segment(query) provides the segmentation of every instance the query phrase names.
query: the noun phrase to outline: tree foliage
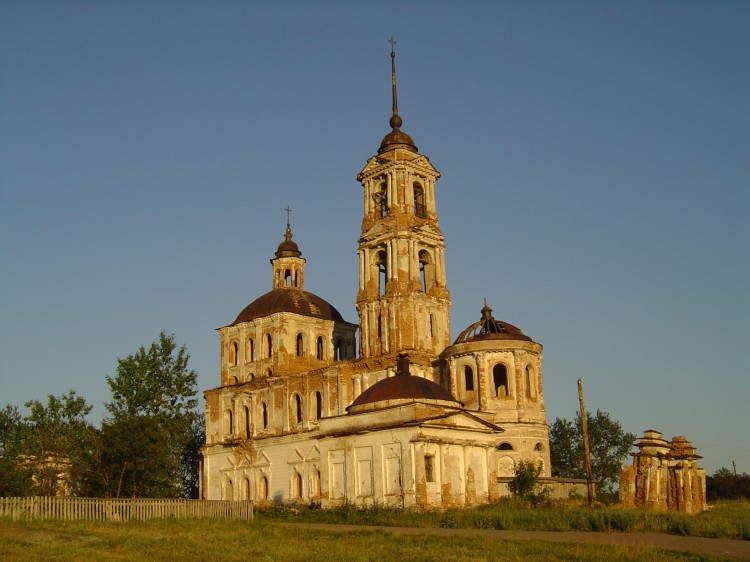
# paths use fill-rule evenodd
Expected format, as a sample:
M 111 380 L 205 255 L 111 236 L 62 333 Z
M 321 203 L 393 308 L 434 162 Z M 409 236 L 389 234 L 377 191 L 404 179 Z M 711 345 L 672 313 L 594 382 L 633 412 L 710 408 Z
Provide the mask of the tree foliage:
M 720 499 L 742 499 L 746 500 L 750 499 L 750 476 L 746 473 L 738 475 L 723 466 L 712 475 L 706 478 L 706 493 L 708 501 L 714 501 Z
M 636 439 L 636 434 L 624 432 L 619 422 L 612 420 L 607 412 L 597 410 L 595 416 L 587 411 L 587 419 L 589 439 L 589 445 L 593 478 L 598 481 L 599 492 L 611 494 L 618 484 L 620 468 L 627 456 Z M 573 421 L 557 418 L 550 430 L 550 450 L 553 476 L 568 478 L 586 478 L 580 412 Z
M 21 466 L 18 461 L 22 453 L 23 437 L 25 430 L 25 425 L 22 417 L 16 406 L 6 405 L 0 412 L 0 496 L 28 496 L 31 492 L 31 472 L 28 467 Z
M 93 407 L 72 390 L 60 396 L 48 395 L 46 405 L 37 400 L 29 401 L 25 405 L 30 411 L 26 418 L 24 453 L 35 467 L 35 492 L 41 495 L 54 495 L 59 485 L 61 471 L 66 471 L 70 494 L 76 495 L 86 486 L 85 482 L 89 469 L 89 457 L 94 437 L 94 427 L 85 419 Z
M 123 359 L 119 357 L 116 375 L 106 379 L 112 393 L 112 401 L 106 404 L 106 408 L 114 419 L 121 419 L 131 416 L 150 416 L 184 423 L 185 416 L 192 415 L 198 403 L 196 396 L 197 373 L 187 367 L 189 356 L 184 345 L 178 348 L 174 336 L 161 332 L 158 341 L 151 344 L 147 351 L 142 345 L 137 352 Z
M 197 411 L 196 372 L 187 368 L 189 356 L 184 346 L 178 347 L 173 336 L 162 332 L 158 341 L 123 359 L 119 358 L 115 376 L 106 377 L 113 399 L 105 405 L 109 415 L 98 430 L 85 419 L 93 408 L 73 390 L 60 396 L 48 395 L 46 403 L 35 400 L 26 403 L 27 414 L 23 417 L 17 407 L 9 405 L 0 410 L 0 496 L 49 495 L 64 493 L 93 496 L 170 497 L 197 497 L 199 450 L 205 440 L 203 424 Z
M 205 426 L 203 418 L 198 418 L 194 420 L 191 430 L 190 439 L 182 454 L 181 464 L 182 474 L 182 482 L 181 497 L 188 499 L 197 499 L 199 496 L 199 465 L 201 457 L 200 450 L 204 445 L 206 441 L 205 436 Z
M 46 403 L 35 400 L 27 402 L 28 414 L 22 417 L 16 406 L 6 406 L 0 413 L 0 495 L 54 495 L 59 492 L 78 494 L 85 490 L 90 468 L 90 455 L 95 437 L 95 430 L 86 418 L 92 407 L 72 390 L 60 396 L 48 395 Z
M 198 420 L 196 390 L 197 376 L 195 371 L 188 369 L 189 356 L 184 346 L 178 347 L 173 336 L 162 332 L 157 341 L 146 350 L 142 345 L 137 352 L 123 359 L 119 357 L 116 375 L 106 379 L 112 393 L 112 400 L 105 405 L 110 415 L 102 425 L 99 448 L 99 481 L 103 495 L 118 497 L 173 497 L 189 495 L 184 489 L 192 489 L 192 483 L 185 480 L 183 461 L 188 451 L 195 446 L 195 433 Z

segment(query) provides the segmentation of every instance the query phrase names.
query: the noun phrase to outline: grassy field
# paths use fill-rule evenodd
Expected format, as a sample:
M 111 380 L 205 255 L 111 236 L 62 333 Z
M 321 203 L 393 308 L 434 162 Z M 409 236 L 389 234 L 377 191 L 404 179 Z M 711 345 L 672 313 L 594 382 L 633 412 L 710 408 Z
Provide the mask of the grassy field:
M 649 532 L 657 532 L 688 536 L 750 540 L 750 502 L 739 501 L 719 503 L 700 515 L 600 507 L 592 513 L 581 505 L 565 503 L 533 508 L 508 500 L 496 504 L 470 509 L 438 512 L 389 509 L 378 506 L 360 509 L 349 505 L 330 510 L 322 510 L 303 506 L 295 507 L 274 507 L 256 510 L 258 520 L 416 527 L 545 531 Z
M 405 561 L 551 561 L 574 560 L 586 561 L 697 560 L 713 561 L 722 559 L 682 553 L 667 552 L 636 545 L 628 547 L 598 545 L 560 544 L 537 541 L 498 541 L 473 538 L 392 535 L 379 530 L 343 534 L 287 528 L 262 519 L 254 522 L 183 520 L 158 520 L 122 523 L 40 521 L 24 523 L 0 520 L 0 560 L 33 561 L 174 561 L 187 562 L 208 560 L 225 562 L 254 560 L 269 561 L 344 561 L 348 562 L 401 560 Z

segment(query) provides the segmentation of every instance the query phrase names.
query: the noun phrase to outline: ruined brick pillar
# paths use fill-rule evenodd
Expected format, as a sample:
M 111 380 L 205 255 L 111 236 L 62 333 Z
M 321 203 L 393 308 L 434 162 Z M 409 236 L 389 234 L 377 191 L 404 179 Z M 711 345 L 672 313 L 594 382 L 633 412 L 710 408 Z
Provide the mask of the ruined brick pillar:
M 638 452 L 633 454 L 633 466 L 622 466 L 620 477 L 620 501 L 627 507 L 677 511 L 689 513 L 698 513 L 706 509 L 705 490 L 705 470 L 697 467 L 697 460 L 703 457 L 696 454 L 696 450 L 684 436 L 675 436 L 670 443 L 663 439 L 660 432 L 653 430 L 647 430 L 637 444 Z

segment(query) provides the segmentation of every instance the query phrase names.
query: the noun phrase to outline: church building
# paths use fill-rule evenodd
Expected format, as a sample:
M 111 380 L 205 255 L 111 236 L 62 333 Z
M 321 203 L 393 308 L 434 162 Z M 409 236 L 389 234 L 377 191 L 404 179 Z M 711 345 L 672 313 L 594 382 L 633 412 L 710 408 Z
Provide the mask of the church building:
M 542 476 L 550 477 L 549 440 L 542 386 L 542 346 L 511 324 L 496 319 L 485 302 L 476 322 L 450 341 L 450 295 L 447 284 L 444 238 L 437 221 L 436 184 L 441 175 L 402 129 L 396 96 L 395 53 L 391 50 L 393 111 L 389 131 L 357 177 L 363 188 L 363 219 L 358 243 L 359 285 L 356 300 L 358 323 L 350 323 L 326 300 L 305 290 L 305 261 L 289 225 L 271 261 L 271 290 L 248 304 L 231 323 L 220 329 L 220 385 L 206 392 L 206 440 L 201 467 L 201 498 L 247 500 L 259 502 L 312 502 L 328 507 L 344 503 L 428 507 L 467 506 L 493 502 L 506 492 L 516 461 L 530 460 L 543 466 Z

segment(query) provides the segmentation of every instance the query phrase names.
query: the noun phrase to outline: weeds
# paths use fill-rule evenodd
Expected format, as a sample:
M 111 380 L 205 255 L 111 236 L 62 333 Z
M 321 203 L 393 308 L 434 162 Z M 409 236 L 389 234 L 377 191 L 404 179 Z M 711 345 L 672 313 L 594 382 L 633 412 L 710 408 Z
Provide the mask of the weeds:
M 444 511 L 390 508 L 377 504 L 365 507 L 348 504 L 326 510 L 313 506 L 278 506 L 257 508 L 258 520 L 389 526 L 513 530 L 623 532 L 659 532 L 679 535 L 750 540 L 750 502 L 724 502 L 701 514 L 691 515 L 682 513 L 633 510 L 603 506 L 591 512 L 577 501 L 548 501 L 535 507 L 528 501 L 509 498 L 494 504 L 466 509 L 449 509 Z

